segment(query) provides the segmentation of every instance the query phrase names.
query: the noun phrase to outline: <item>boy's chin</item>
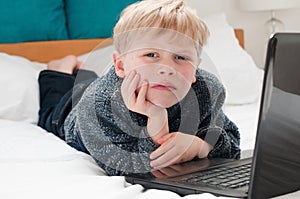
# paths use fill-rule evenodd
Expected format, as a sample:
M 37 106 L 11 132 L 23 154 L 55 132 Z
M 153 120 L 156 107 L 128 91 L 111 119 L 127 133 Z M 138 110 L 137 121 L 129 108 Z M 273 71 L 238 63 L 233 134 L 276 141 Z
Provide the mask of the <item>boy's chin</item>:
M 179 100 L 174 94 L 167 94 L 159 92 L 150 92 L 152 91 L 148 92 L 147 97 L 146 97 L 148 101 L 149 101 L 155 105 L 162 108 L 168 108 L 174 105 L 179 102 L 180 98 Z
M 155 100 L 149 100 L 150 102 L 159 107 L 164 108 L 168 108 L 176 104 L 177 103 L 179 102 L 177 101 L 172 102 L 174 101 L 169 101 L 165 102 L 167 101 Z

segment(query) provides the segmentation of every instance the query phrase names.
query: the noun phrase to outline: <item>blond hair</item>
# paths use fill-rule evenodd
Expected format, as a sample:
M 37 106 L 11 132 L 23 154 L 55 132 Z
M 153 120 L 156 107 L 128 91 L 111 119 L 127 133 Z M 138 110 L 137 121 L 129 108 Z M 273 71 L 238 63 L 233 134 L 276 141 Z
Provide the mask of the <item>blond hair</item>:
M 196 12 L 189 7 L 185 5 L 184 0 L 144 0 L 130 5 L 123 10 L 121 14 L 120 18 L 114 28 L 114 41 L 115 47 L 118 52 L 122 53 L 122 45 L 126 45 L 126 42 L 128 42 L 128 37 L 125 42 L 120 40 L 124 40 L 124 35 L 130 31 L 135 30 L 146 28 L 154 26 L 163 29 L 171 29 L 183 34 L 189 37 L 194 40 L 199 51 L 207 41 L 209 33 L 207 27 L 203 21 L 197 16 Z M 122 35 L 122 37 L 118 36 Z

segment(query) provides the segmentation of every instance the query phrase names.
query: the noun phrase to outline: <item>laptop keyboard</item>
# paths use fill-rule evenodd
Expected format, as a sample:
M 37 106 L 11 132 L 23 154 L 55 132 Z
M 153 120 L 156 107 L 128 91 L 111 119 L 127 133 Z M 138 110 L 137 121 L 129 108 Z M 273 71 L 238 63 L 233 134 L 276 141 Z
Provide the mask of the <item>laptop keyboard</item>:
M 220 186 L 233 189 L 240 188 L 246 186 L 248 186 L 250 181 L 250 177 L 251 163 L 247 164 L 235 167 L 230 167 L 218 168 L 210 170 L 199 175 L 194 175 L 194 176 L 183 179 L 181 180 L 188 183 L 197 184 L 208 184 L 214 186 Z

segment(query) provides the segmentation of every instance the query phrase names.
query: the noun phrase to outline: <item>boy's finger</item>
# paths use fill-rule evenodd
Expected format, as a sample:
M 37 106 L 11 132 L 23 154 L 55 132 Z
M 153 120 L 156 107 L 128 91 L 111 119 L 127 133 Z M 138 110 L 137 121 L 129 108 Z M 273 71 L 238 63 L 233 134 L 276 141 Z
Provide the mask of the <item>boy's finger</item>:
M 173 149 L 167 151 L 167 152 L 160 156 L 156 159 L 150 162 L 151 167 L 155 168 L 153 169 L 158 169 L 166 167 L 171 165 L 175 163 L 181 155 L 181 153 L 174 148 L 171 148 Z
M 134 80 L 136 77 L 136 72 L 134 71 L 130 71 L 125 77 L 121 86 L 121 90 L 123 98 L 124 101 L 127 106 L 130 106 L 135 103 L 136 99 L 135 91 Z M 137 81 L 136 79 L 135 81 Z
M 138 86 L 139 80 L 140 82 L 140 78 L 139 74 L 135 74 L 131 80 L 132 81 L 128 82 L 128 86 L 127 90 L 128 88 L 127 93 L 128 91 L 129 95 L 134 95 L 135 97 L 135 92 Z
M 173 134 L 171 133 L 169 133 L 163 136 L 157 140 L 157 143 L 161 145 L 166 142 L 169 138 L 173 136 Z
M 154 160 L 155 159 L 156 159 L 168 151 L 173 147 L 175 143 L 174 144 L 173 140 L 170 140 L 169 138 L 169 140 L 164 143 L 164 144 L 159 147 L 154 151 L 150 154 L 150 159 Z
M 148 88 L 148 82 L 145 80 L 143 80 L 140 90 L 137 96 L 137 101 L 140 102 L 144 102 L 146 100 L 146 96 Z

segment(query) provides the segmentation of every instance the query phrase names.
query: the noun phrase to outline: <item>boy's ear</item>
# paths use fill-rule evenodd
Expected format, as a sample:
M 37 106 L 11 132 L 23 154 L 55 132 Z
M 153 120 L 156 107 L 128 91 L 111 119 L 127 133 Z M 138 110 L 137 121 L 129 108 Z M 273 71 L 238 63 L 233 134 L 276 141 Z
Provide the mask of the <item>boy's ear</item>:
M 114 52 L 113 55 L 113 59 L 115 70 L 116 73 L 118 77 L 123 78 L 125 77 L 124 69 L 123 64 L 123 60 L 121 58 L 120 54 L 118 52 Z
M 193 83 L 197 82 L 196 81 L 196 75 L 194 75 L 192 82 Z

